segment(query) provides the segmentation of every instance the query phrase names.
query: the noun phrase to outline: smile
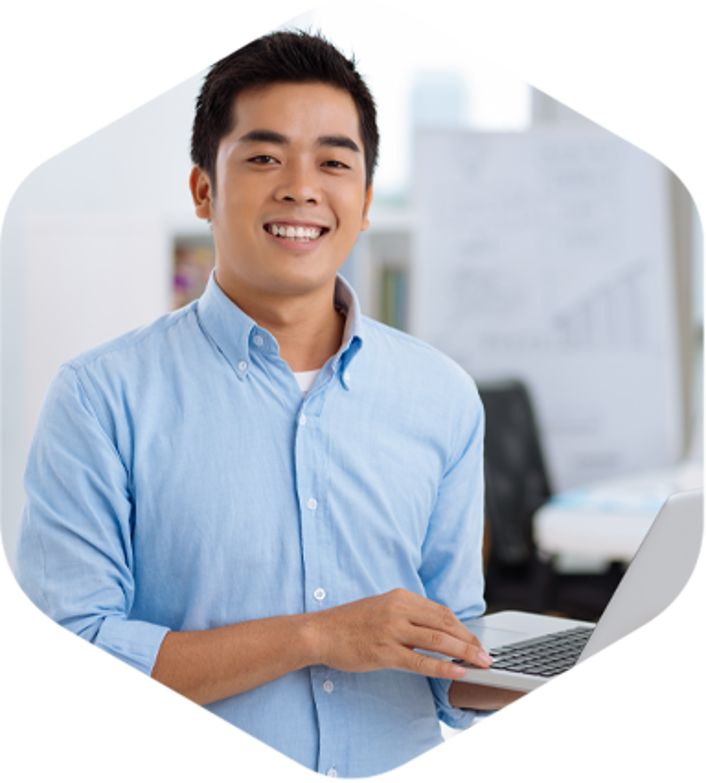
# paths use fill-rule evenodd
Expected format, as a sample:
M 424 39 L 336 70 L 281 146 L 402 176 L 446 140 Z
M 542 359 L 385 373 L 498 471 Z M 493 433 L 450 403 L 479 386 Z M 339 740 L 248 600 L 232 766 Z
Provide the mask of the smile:
M 265 226 L 265 230 L 272 235 L 282 237 L 293 241 L 308 242 L 318 239 L 327 229 L 316 226 L 296 226 L 285 224 L 270 223 Z

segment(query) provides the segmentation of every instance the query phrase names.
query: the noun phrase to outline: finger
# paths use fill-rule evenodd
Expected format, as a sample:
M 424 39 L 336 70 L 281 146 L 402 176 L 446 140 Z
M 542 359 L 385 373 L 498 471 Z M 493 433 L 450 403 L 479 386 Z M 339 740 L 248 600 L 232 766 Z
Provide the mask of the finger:
M 476 637 L 471 634 L 472 642 L 466 642 L 443 632 L 416 627 L 411 629 L 408 637 L 405 641 L 407 646 L 449 656 L 453 659 L 458 659 L 485 668 L 492 664 L 492 659 L 480 644 Z
M 421 626 L 438 629 L 465 641 L 470 644 L 479 643 L 476 637 L 467 629 L 450 608 L 423 597 L 415 595 L 418 601 L 410 614 L 410 620 Z
M 386 596 L 391 600 L 390 608 L 401 613 L 415 630 L 411 635 L 403 641 L 408 647 L 438 652 L 467 662 L 485 668 L 492 664 L 492 660 L 479 641 L 461 622 L 450 608 L 415 593 L 399 589 L 392 591 Z
M 467 646 L 482 650 L 483 646 L 479 639 L 459 620 L 454 616 L 456 623 L 451 631 L 447 630 L 448 633 Z
M 446 679 L 460 679 L 467 672 L 464 667 L 449 661 L 446 661 L 426 655 L 423 652 L 408 650 L 401 656 L 399 668 L 405 669 L 411 672 L 425 676 Z
M 449 608 L 425 599 L 426 604 L 419 607 L 416 612 L 410 615 L 409 619 L 412 624 L 423 630 L 427 635 L 427 642 L 413 646 L 449 655 L 482 666 L 488 666 L 493 662 L 476 636 L 466 628 Z M 442 650 L 441 644 L 445 645 Z
M 454 660 L 458 660 L 478 666 L 482 668 L 487 668 L 492 665 L 493 660 L 486 650 L 478 643 L 478 645 L 464 645 L 465 649 L 461 652 L 451 656 Z
M 455 633 L 448 634 L 449 640 L 444 653 L 458 659 L 483 667 L 487 667 L 492 664 L 492 660 L 488 653 L 484 648 L 479 639 L 473 634 L 458 620 L 458 627 L 454 628 Z

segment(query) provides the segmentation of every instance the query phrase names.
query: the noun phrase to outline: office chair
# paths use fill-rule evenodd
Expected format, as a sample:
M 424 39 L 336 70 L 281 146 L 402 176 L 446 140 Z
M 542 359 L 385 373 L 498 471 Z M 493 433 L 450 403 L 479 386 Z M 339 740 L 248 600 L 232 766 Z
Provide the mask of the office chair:
M 534 512 L 550 498 L 551 491 L 529 394 L 524 384 L 514 379 L 493 384 L 479 385 L 479 393 L 485 409 L 486 425 L 485 443 L 486 529 L 490 539 L 486 567 L 486 600 L 490 609 L 513 608 L 528 611 L 546 611 L 549 575 L 538 560 L 532 533 L 532 519 Z
M 486 547 L 486 600 L 488 612 L 510 609 L 557 614 L 594 621 L 600 616 L 622 576 L 622 567 L 613 563 L 603 575 L 585 574 L 564 575 L 556 573 L 551 561 L 540 557 L 534 543 L 532 521 L 535 511 L 551 497 L 551 487 L 542 452 L 541 442 L 528 389 L 516 379 L 493 384 L 479 385 L 479 392 L 485 409 L 486 423 L 485 445 L 486 529 L 489 541 Z

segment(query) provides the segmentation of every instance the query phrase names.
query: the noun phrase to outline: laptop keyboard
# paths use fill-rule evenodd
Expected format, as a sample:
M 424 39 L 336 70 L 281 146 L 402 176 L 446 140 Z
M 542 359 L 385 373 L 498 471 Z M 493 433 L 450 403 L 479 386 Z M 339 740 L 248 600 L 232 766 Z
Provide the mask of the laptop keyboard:
M 575 665 L 592 633 L 593 627 L 578 627 L 491 649 L 489 653 L 493 660 L 492 669 L 509 671 L 546 677 L 551 677 L 563 673 Z

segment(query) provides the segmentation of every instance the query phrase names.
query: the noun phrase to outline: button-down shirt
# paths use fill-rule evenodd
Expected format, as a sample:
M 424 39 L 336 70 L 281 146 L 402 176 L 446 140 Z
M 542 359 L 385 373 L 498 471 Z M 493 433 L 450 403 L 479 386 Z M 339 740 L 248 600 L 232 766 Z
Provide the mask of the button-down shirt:
M 482 408 L 472 379 L 449 359 L 425 344 L 360 315 L 354 293 L 340 277 L 336 285 L 337 304 L 347 312 L 343 342 L 304 397 L 273 339 L 225 295 L 212 277 L 201 300 L 66 363 L 54 379 L 42 409 L 26 470 L 26 501 L 16 559 L 18 581 L 33 601 L 59 623 L 145 673 L 150 673 L 166 631 L 207 629 L 258 618 L 317 611 L 402 587 L 450 607 L 463 620 L 482 614 Z M 391 769 L 441 742 L 439 718 L 460 729 L 475 717 L 448 704 L 448 682 L 397 670 L 350 674 L 320 665 L 296 671 L 252 690 L 208 705 L 207 709 L 313 770 L 343 776 L 365 776 Z

